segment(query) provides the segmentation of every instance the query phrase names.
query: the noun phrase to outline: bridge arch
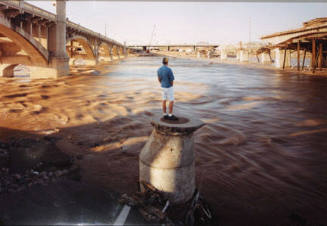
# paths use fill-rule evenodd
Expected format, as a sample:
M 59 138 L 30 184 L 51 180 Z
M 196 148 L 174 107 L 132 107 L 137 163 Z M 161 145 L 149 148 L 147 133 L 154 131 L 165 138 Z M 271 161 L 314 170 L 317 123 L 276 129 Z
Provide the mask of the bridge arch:
M 111 55 L 110 54 L 110 45 L 104 42 L 101 42 L 99 46 L 99 54 L 107 56 Z
M 0 66 L 1 68 L 2 77 L 14 77 L 14 68 L 18 65 L 16 64 L 3 64 Z
M 82 59 L 87 62 L 85 63 L 88 64 L 94 64 L 96 59 L 96 57 L 93 51 L 91 46 L 92 46 L 88 39 L 82 36 L 77 35 L 67 38 L 66 43 L 66 48 L 68 55 L 71 59 L 70 62 L 73 63 L 78 59 Z
M 22 64 L 0 64 L 0 77 L 29 77 L 31 76 L 30 71 L 30 67 L 27 66 Z
M 98 52 L 98 58 L 99 62 L 103 62 L 112 61 L 112 45 L 105 42 L 101 42 L 99 45 Z
M 48 51 L 39 43 L 31 36 L 23 30 L 19 28 L 12 28 L 2 19 L 0 19 L 0 38 L 4 42 L 0 42 L 1 61 L 0 63 L 5 64 L 18 64 L 43 66 L 47 66 L 49 58 Z

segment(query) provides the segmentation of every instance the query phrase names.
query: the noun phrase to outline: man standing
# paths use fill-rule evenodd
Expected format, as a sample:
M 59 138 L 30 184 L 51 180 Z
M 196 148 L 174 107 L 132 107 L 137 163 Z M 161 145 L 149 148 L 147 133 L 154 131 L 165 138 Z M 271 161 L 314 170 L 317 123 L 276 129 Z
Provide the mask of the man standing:
M 164 119 L 171 120 L 178 120 L 178 118 L 172 114 L 173 110 L 174 98 L 174 93 L 173 86 L 174 76 L 172 71 L 168 66 L 168 58 L 164 57 L 162 62 L 163 66 L 160 67 L 157 72 L 158 78 L 158 80 L 161 85 L 163 93 L 162 109 L 163 111 Z M 168 100 L 169 102 L 169 112 L 167 115 L 166 105 L 166 101 Z

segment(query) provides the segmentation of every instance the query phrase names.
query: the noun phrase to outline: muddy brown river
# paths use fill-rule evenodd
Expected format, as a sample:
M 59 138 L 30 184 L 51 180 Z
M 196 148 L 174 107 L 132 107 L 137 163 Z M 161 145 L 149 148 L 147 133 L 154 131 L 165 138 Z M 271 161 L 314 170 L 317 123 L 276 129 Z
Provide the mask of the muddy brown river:
M 170 65 L 175 75 L 175 115 L 180 116 L 194 116 L 206 122 L 206 126 L 197 131 L 195 140 L 197 187 L 212 207 L 221 225 L 327 225 L 327 78 L 322 77 L 283 73 L 272 70 L 183 59 L 171 58 Z M 37 80 L 31 81 L 26 78 L 10 79 L 0 78 L 0 139 L 8 140 L 15 136 L 39 136 L 50 135 L 62 137 L 57 146 L 70 154 L 82 154 L 82 181 L 113 190 L 131 194 L 136 191 L 136 182 L 138 178 L 138 154 L 151 132 L 150 120 L 152 115 L 160 112 L 161 91 L 156 76 L 156 71 L 162 60 L 158 57 L 128 58 L 116 65 L 98 68 L 99 72 L 85 69 L 73 73 L 80 75 L 51 80 Z

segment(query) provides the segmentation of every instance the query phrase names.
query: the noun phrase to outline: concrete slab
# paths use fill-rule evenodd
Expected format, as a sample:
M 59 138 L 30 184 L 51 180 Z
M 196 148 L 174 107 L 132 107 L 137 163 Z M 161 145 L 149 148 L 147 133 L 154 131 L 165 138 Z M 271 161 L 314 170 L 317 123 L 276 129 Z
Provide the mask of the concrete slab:
M 176 134 L 189 134 L 200 128 L 205 125 L 201 120 L 191 117 L 192 118 L 178 117 L 179 118 L 177 121 L 167 120 L 163 119 L 162 115 L 157 114 L 155 115 L 154 115 L 151 121 L 151 123 L 157 131 L 166 133 L 171 135 Z

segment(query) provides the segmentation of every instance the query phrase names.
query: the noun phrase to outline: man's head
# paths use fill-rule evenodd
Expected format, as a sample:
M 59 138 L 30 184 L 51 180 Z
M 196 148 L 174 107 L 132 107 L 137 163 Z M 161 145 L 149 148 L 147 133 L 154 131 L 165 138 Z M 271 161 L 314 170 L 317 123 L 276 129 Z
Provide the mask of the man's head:
M 164 57 L 162 61 L 162 62 L 164 65 L 168 65 L 168 58 L 166 57 Z

